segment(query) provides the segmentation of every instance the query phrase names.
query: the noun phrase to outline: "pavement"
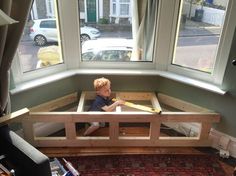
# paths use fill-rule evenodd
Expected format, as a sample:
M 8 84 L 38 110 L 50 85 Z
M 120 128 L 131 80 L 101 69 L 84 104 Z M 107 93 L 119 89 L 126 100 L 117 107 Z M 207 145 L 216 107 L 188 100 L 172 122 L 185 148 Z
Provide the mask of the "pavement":
M 216 26 L 209 24 L 201 22 L 196 22 L 191 20 L 187 20 L 186 22 L 182 27 L 180 31 L 180 36 L 183 37 L 200 36 L 207 36 L 216 35 L 220 35 L 221 31 L 221 27 L 220 26 Z

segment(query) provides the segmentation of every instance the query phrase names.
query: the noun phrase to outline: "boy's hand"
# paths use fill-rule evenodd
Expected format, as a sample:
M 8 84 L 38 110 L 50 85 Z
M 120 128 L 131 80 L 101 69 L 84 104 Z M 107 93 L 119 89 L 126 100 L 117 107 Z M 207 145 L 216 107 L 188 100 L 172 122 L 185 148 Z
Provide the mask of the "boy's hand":
M 124 105 L 125 103 L 125 101 L 120 99 L 113 98 L 112 101 L 114 101 L 114 102 L 117 106 L 120 105 Z
M 116 103 L 117 101 L 117 105 L 124 105 L 125 103 L 125 101 L 123 100 L 117 100 Z

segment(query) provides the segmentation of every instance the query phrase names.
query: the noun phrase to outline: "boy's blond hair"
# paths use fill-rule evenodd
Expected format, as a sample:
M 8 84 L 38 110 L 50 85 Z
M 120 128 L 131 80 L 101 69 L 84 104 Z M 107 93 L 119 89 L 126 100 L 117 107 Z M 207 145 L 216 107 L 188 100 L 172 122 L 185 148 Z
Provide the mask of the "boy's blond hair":
M 110 80 L 107 79 L 103 77 L 101 78 L 95 79 L 94 82 L 94 89 L 97 91 L 101 89 L 103 87 L 109 84 L 111 84 Z

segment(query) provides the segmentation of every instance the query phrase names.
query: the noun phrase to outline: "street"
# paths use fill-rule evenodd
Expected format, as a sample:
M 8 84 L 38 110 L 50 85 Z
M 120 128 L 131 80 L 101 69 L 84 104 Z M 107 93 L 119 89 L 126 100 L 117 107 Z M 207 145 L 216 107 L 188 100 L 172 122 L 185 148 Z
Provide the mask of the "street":
M 219 35 L 213 35 L 209 36 L 203 35 L 205 36 L 183 36 L 178 38 L 176 53 L 176 57 L 174 63 L 187 66 L 187 67 L 200 69 L 203 68 L 212 68 L 214 61 L 208 58 L 214 58 L 216 49 L 217 49 L 217 45 L 219 40 Z M 37 53 L 40 47 L 35 45 L 35 43 L 27 36 L 23 39 L 22 39 L 18 49 L 22 65 L 21 66 L 24 72 L 35 70 L 38 60 Z M 132 38 L 131 32 L 102 32 L 100 38 L 108 38 L 112 37 L 112 38 L 116 37 L 121 38 Z M 50 43 L 46 46 L 55 45 L 58 43 Z

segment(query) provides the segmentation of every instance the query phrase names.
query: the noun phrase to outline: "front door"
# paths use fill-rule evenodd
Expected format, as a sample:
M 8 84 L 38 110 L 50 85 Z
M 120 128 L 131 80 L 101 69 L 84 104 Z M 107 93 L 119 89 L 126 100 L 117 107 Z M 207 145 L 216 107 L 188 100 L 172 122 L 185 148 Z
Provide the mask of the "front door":
M 95 23 L 96 21 L 96 0 L 87 0 L 87 21 L 90 22 Z

